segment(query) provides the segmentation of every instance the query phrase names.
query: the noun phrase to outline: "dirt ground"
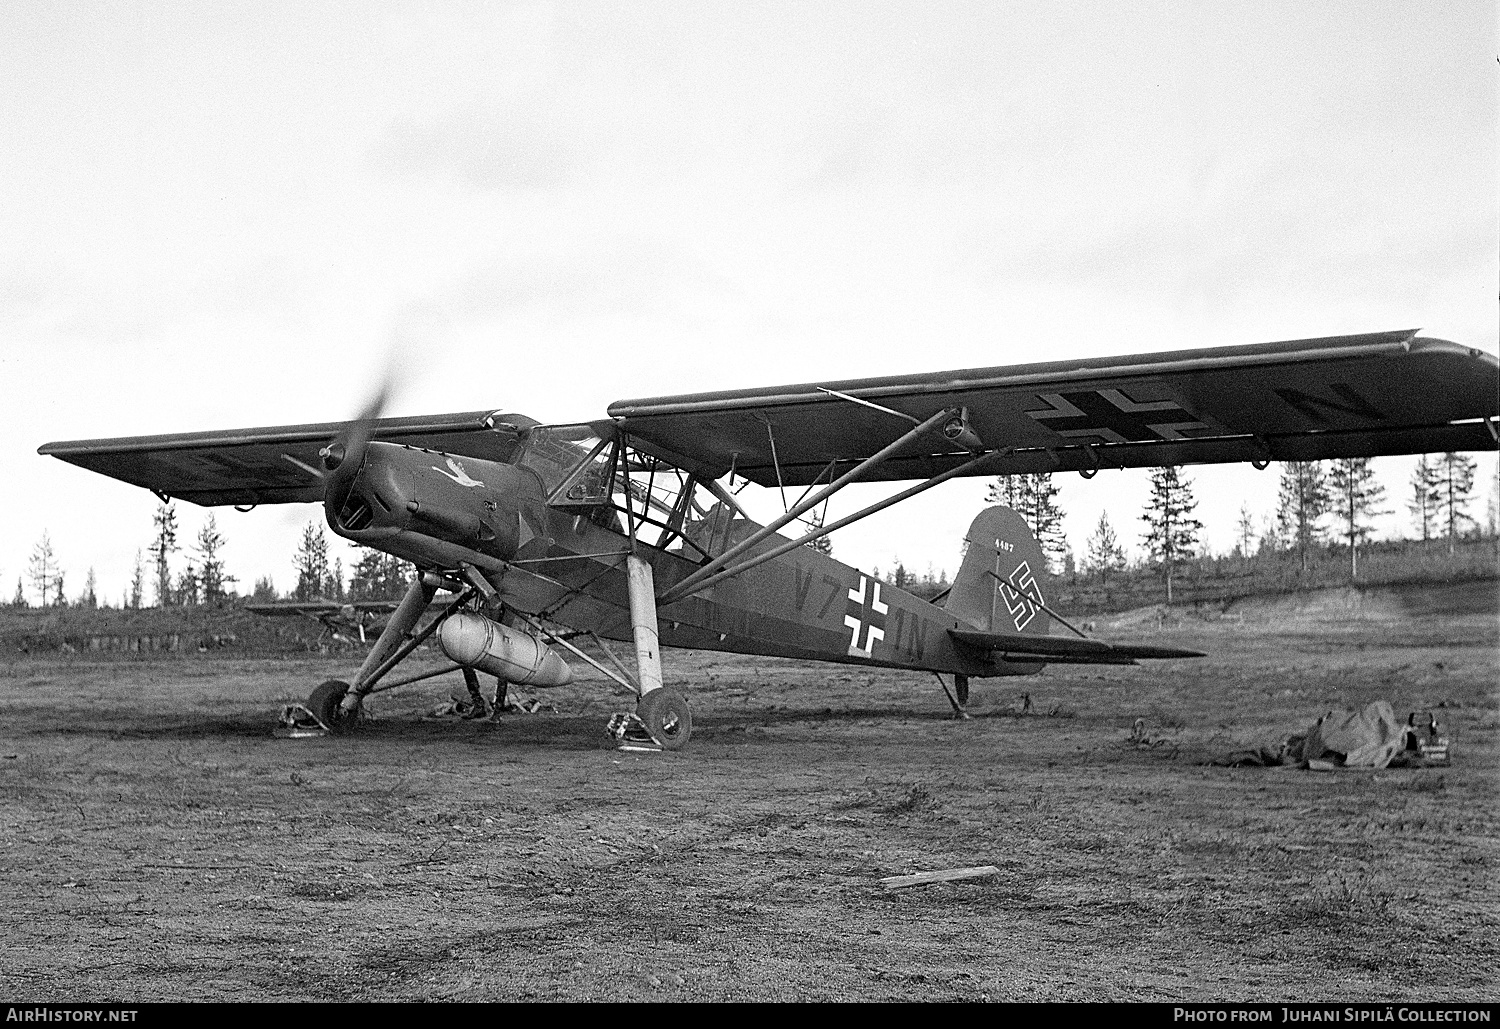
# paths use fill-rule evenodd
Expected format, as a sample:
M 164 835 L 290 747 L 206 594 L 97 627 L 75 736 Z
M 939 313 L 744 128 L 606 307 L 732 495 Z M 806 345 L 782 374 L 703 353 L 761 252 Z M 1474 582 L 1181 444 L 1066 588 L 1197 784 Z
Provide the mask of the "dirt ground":
M 1434 590 L 1245 603 L 1211 620 L 1142 613 L 1098 628 L 1107 637 L 1203 648 L 1210 658 L 1129 668 L 1054 667 L 1039 677 L 976 682 L 972 721 L 956 722 L 931 676 L 698 653 L 668 654 L 667 677 L 688 692 L 698 724 L 690 750 L 670 755 L 618 752 L 601 733 L 608 713 L 627 707 L 592 675 L 543 697 L 557 709 L 486 724 L 423 719 L 459 679 L 436 679 L 375 699 L 376 719 L 350 737 L 281 741 L 269 735 L 277 709 L 356 661 L 176 659 L 153 662 L 19 659 L 0 669 L 0 990 L 14 1000 L 744 999 L 1494 1001 L 1500 958 L 1497 811 L 1500 800 L 1500 656 L 1495 583 Z M 1404 712 L 1437 706 L 1454 742 L 1452 767 L 1328 772 L 1209 766 L 1212 755 L 1287 736 L 1327 709 L 1379 699 Z M 891 892 L 881 876 L 988 863 L 998 876 Z

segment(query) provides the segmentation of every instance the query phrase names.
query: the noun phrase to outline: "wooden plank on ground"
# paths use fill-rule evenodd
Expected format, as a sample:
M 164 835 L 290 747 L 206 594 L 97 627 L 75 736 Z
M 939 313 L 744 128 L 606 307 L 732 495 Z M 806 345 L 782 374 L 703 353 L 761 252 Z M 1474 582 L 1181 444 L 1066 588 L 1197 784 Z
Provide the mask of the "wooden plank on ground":
M 975 878 L 998 874 L 998 867 L 990 865 L 949 869 L 882 878 L 882 882 L 885 888 L 893 890 L 935 883 Z

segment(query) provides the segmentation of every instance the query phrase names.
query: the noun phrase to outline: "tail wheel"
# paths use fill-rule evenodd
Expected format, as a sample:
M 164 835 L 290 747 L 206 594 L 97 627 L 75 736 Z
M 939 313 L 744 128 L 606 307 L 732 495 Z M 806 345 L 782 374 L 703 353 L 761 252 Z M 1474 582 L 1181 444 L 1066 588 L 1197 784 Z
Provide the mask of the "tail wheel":
M 351 687 L 341 680 L 327 680 L 315 688 L 310 695 L 306 705 L 315 717 L 335 733 L 346 731 L 352 722 L 352 716 L 346 716 L 341 707 L 341 703 Z
M 637 716 L 642 720 L 651 736 L 666 750 L 678 750 L 686 745 L 692 733 L 692 716 L 685 697 L 679 692 L 670 688 L 659 688 L 642 696 L 637 706 Z

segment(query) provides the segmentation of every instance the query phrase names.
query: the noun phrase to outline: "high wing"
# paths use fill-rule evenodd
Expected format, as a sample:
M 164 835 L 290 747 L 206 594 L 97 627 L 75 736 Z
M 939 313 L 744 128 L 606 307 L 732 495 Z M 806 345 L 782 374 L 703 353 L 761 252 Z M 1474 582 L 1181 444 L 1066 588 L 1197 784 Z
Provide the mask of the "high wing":
M 275 427 L 48 443 L 39 452 L 168 496 L 204 505 L 249 505 L 322 501 L 324 493 L 318 452 L 345 428 L 344 423 L 319 423 Z M 377 419 L 371 423 L 371 439 L 412 445 L 463 456 L 508 461 L 525 429 L 537 422 L 524 416 L 487 412 Z
M 950 629 L 949 634 L 960 644 L 1007 659 L 1022 660 L 1044 660 L 1050 663 L 1103 664 L 1135 664 L 1137 659 L 1168 659 L 1202 657 L 1207 655 L 1199 651 L 1131 644 L 1112 644 L 1101 640 L 1080 638 L 991 632 L 978 630 Z
M 1498 449 L 1493 419 L 1500 419 L 1500 362 L 1491 354 L 1406 331 L 1230 347 L 618 401 L 608 412 L 643 448 L 710 478 L 731 471 L 761 485 L 803 485 L 826 480 L 871 456 L 944 408 L 964 409 L 981 451 L 997 452 L 964 474 L 987 475 L 1207 463 L 1283 461 Z M 912 440 L 862 477 L 869 479 L 916 479 L 938 475 L 972 459 L 973 454 L 932 431 Z

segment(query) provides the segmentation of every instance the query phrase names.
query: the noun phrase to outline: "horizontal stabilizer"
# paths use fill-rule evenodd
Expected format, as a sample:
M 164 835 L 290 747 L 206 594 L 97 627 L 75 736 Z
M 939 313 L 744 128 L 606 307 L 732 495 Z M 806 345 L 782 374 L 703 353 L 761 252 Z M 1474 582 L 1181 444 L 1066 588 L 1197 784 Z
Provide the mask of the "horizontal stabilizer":
M 1054 636 L 1044 636 L 962 629 L 949 629 L 950 635 L 961 644 L 1007 657 L 1042 659 L 1058 663 L 1101 664 L 1132 664 L 1137 659 L 1169 659 L 1203 657 L 1204 653 L 1192 650 L 1129 644 L 1113 644 L 1100 640 Z

